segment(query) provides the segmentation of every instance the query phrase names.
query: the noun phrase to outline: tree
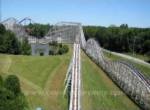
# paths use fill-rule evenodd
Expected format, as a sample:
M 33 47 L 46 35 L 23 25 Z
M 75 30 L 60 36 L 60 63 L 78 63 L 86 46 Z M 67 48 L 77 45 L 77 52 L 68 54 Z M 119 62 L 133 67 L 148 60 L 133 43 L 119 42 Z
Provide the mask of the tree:
M 113 51 L 122 52 L 131 52 L 135 51 L 136 53 L 145 54 L 149 55 L 149 44 L 147 40 L 150 40 L 150 28 L 129 28 L 127 24 L 121 24 L 120 27 L 115 26 L 113 25 L 109 27 L 93 26 L 84 26 L 84 31 L 86 40 L 87 40 L 92 37 L 93 38 L 94 38 L 99 42 L 102 47 Z M 96 31 L 96 35 L 95 33 Z M 134 50 L 133 48 L 134 46 Z
M 4 82 L 4 86 L 0 87 L 0 110 L 24 110 L 28 109 L 28 105 L 26 99 L 24 95 L 21 91 L 21 90 L 19 91 L 21 92 L 16 95 L 14 92 L 16 89 L 13 88 L 18 88 L 20 84 L 17 77 L 13 75 L 9 75 L 5 80 Z
M 121 23 L 120 28 L 127 29 L 128 28 L 128 24 L 122 24 Z
M 3 79 L 1 75 L 0 76 L 0 89 L 3 85 Z
M 25 38 L 22 42 L 22 43 L 17 39 L 14 33 L 9 30 L 7 31 L 6 32 L 5 27 L 2 26 L 4 25 L 0 25 L 0 30 L 1 28 L 0 33 L 0 53 L 6 53 L 13 54 L 17 54 L 30 55 L 31 51 L 31 46 L 29 44 L 27 39 Z
M 144 43 L 143 48 L 144 49 L 143 52 L 150 56 L 150 40 L 146 40 Z
M 6 32 L 5 26 L 4 25 L 0 23 L 0 34 L 2 34 Z
M 33 23 L 35 24 L 30 24 L 26 26 L 26 30 L 28 34 L 34 36 L 38 38 L 42 38 L 43 37 L 47 34 L 49 30 L 52 26 L 51 26 L 48 24 L 43 24 Z
M 9 75 L 9 77 L 8 75 L 4 83 L 5 88 L 9 90 L 15 94 L 16 95 L 20 94 L 21 93 L 20 82 L 17 76 L 13 75 Z
M 20 43 L 16 37 L 15 37 L 14 33 L 13 33 L 10 31 L 9 31 L 4 35 L 5 37 L 3 42 L 4 50 L 3 48 L 4 53 L 16 54 L 20 54 L 21 52 Z
M 25 38 L 22 43 L 21 46 L 21 54 L 26 55 L 30 55 L 31 53 L 31 48 L 30 44 L 29 44 L 27 39 Z
M 3 52 L 4 48 L 3 42 L 4 40 L 4 34 L 6 31 L 6 30 L 3 24 L 0 24 L 0 52 Z

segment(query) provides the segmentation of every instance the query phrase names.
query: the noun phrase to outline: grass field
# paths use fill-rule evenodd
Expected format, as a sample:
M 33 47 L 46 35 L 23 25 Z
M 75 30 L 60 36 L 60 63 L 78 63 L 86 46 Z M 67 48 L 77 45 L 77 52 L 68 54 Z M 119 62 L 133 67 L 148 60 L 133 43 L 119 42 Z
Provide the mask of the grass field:
M 136 67 L 138 69 L 148 78 L 150 78 L 150 66 L 144 65 L 145 64 L 140 64 L 125 58 L 118 56 L 115 55 L 107 52 L 104 52 L 104 55 L 111 60 L 115 61 L 116 60 L 122 60 L 126 61 L 130 63 Z
M 64 80 L 66 73 L 71 58 L 72 52 L 72 51 L 71 47 L 69 53 L 61 56 L 60 55 L 56 56 L 41 56 L 43 57 L 37 56 L 25 56 L 17 55 L 19 56 L 12 55 L 8 55 L 0 54 L 0 74 L 4 77 L 9 74 L 14 74 L 18 76 L 21 82 L 21 87 L 27 98 L 30 108 L 30 110 L 35 110 L 37 106 L 38 107 L 41 107 L 45 109 L 43 110 L 67 110 L 68 104 L 67 105 L 68 99 L 63 96 L 64 84 Z M 116 86 L 98 66 L 94 63 L 82 52 L 82 93 L 83 91 L 82 98 L 82 110 L 135 110 L 139 110 L 139 108 Z
M 106 74 L 82 52 L 82 93 L 83 91 L 82 98 L 82 110 L 139 110 L 138 106 L 133 103 L 116 85 L 110 80 Z
M 61 55 L 53 56 L 25 56 L 17 55 L 19 56 L 13 55 L 7 55 L 1 54 L 0 57 L 0 74 L 4 77 L 9 74 L 14 74 L 18 76 L 21 82 L 21 87 L 27 98 L 30 108 L 30 110 L 35 110 L 37 106 L 38 107 L 41 107 L 45 109 L 43 110 L 67 110 L 67 99 L 63 97 L 64 84 L 64 80 L 67 70 L 71 57 L 72 53 L 72 49 L 70 49 L 69 53 L 59 56 Z

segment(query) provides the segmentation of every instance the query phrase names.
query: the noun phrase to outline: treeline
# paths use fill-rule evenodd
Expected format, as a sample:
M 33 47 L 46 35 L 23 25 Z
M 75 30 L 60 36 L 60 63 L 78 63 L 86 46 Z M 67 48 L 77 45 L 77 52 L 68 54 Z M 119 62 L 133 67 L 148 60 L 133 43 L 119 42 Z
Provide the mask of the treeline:
M 20 83 L 18 77 L 14 75 L 11 75 L 7 76 L 5 80 L 0 76 L 0 110 L 26 110 L 28 109 L 28 105 L 25 97 L 21 90 L 20 85 Z
M 48 24 L 43 24 L 33 23 L 35 24 L 30 24 L 26 26 L 25 25 L 26 31 L 26 32 L 30 35 L 34 36 L 38 38 L 42 38 L 43 37 L 47 34 L 49 30 L 52 26 L 51 26 Z
M 0 53 L 16 54 L 17 56 L 18 54 L 29 55 L 31 52 L 31 47 L 28 43 L 28 41 L 29 40 L 25 39 L 21 42 L 17 39 L 14 33 L 10 31 L 5 29 L 5 28 L 1 23 L 0 26 Z
M 133 52 L 143 54 L 145 54 L 150 56 L 150 28 L 129 28 L 127 24 L 123 24 L 119 26 L 121 27 L 112 26 L 108 27 L 94 26 L 84 26 L 84 32 L 86 40 L 90 38 L 95 38 L 100 44 L 103 47 L 110 50 L 120 52 Z

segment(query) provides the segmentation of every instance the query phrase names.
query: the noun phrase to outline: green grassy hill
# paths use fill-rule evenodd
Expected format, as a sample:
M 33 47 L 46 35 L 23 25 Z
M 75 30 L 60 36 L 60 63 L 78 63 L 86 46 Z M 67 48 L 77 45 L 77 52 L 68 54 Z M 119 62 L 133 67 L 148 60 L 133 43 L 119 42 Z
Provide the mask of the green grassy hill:
M 18 76 L 21 82 L 21 87 L 26 96 L 31 110 L 35 110 L 36 108 L 37 107 L 41 107 L 45 109 L 43 110 L 66 110 L 67 108 L 67 99 L 63 97 L 64 83 L 64 81 L 67 70 L 71 58 L 72 52 L 72 51 L 71 47 L 69 53 L 63 55 L 51 56 L 35 56 L 9 55 L 0 54 L 0 74 L 5 77 L 6 75 L 10 74 L 14 74 Z
M 104 72 L 93 62 L 82 52 L 82 89 L 83 94 L 81 100 L 82 98 L 82 104 L 83 110 L 139 110 L 138 106 L 135 104 L 121 91 Z
M 5 77 L 6 75 L 10 74 L 14 74 L 18 76 L 21 82 L 21 87 L 27 98 L 30 108 L 30 110 L 35 110 L 37 106 L 38 107 L 41 107 L 45 109 L 43 110 L 67 110 L 68 105 L 67 103 L 68 101 L 66 97 L 65 99 L 63 95 L 64 85 L 64 81 L 66 73 L 72 54 L 72 50 L 71 47 L 69 53 L 63 55 L 53 56 L 36 56 L 8 55 L 0 54 L 0 74 Z M 126 110 L 130 109 L 135 110 L 139 110 L 139 108 L 118 88 L 98 66 L 93 62 L 82 52 L 82 90 L 83 94 L 81 98 L 82 100 L 82 109 L 85 110 Z

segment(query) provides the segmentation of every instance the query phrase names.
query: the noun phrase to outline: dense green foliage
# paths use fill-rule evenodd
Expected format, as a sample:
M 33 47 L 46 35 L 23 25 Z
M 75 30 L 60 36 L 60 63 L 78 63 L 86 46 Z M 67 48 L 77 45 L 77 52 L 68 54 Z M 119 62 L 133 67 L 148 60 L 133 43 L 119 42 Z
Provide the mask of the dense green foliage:
M 20 94 L 21 92 L 19 79 L 14 75 L 9 75 L 5 80 L 4 84 L 7 89 L 11 91 L 16 95 Z
M 128 26 L 127 24 L 123 24 L 119 26 L 121 27 L 111 26 L 107 28 L 106 27 L 94 26 L 85 26 L 84 29 L 85 36 L 86 40 L 90 38 L 95 38 L 99 42 L 101 46 L 107 49 L 119 52 L 135 52 L 137 53 L 150 55 L 150 28 L 128 28 Z
M 0 52 L 3 53 L 18 54 L 21 52 L 20 43 L 15 36 L 11 31 L 5 31 L 4 33 L 0 33 Z
M 1 76 L 0 77 L 0 88 L 3 84 L 3 80 Z
M 27 39 L 25 39 L 22 41 L 21 50 L 21 54 L 26 55 L 30 55 L 31 53 L 31 44 L 30 46 Z
M 34 36 L 38 38 L 40 38 L 44 37 L 51 27 L 49 24 L 43 25 L 45 24 L 40 24 L 36 23 L 34 24 L 30 24 L 26 26 L 26 30 L 28 34 Z
M 4 26 L 5 25 L 0 24 L 0 33 L 3 34 L 6 30 Z
M 16 54 L 22 54 L 29 55 L 30 53 L 30 48 L 31 48 L 26 39 L 21 42 L 17 39 L 14 33 L 10 31 L 5 29 L 5 28 L 1 23 L 0 25 L 0 53 Z
M 50 42 L 52 43 L 49 43 L 50 48 L 49 53 L 49 55 L 61 55 L 66 53 L 70 50 L 69 49 L 68 45 L 64 45 L 60 43 L 54 42 Z
M 69 50 L 68 46 L 66 45 L 60 45 L 60 47 L 58 53 L 61 55 L 68 52 Z
M 3 85 L 0 86 L 0 110 L 24 110 L 28 108 L 26 100 L 24 94 L 21 92 L 19 80 L 16 76 L 12 75 L 9 75 L 5 80 Z

